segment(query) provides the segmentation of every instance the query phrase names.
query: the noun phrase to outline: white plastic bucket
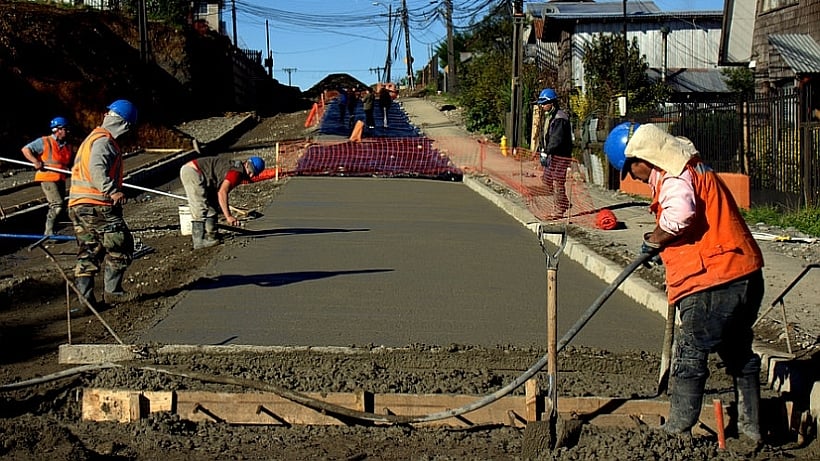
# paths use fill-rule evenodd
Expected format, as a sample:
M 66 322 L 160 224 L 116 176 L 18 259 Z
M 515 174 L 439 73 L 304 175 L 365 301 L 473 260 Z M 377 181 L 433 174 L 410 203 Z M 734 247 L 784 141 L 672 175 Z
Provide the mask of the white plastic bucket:
M 184 205 L 180 205 L 178 208 L 180 228 L 180 235 L 192 235 L 192 219 L 189 206 Z

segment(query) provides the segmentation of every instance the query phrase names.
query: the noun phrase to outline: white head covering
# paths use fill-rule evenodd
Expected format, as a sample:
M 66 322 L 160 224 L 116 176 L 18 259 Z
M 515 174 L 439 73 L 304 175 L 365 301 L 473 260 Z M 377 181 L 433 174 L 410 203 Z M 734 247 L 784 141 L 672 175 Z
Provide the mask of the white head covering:
M 670 135 L 660 128 L 653 124 L 642 124 L 636 130 L 628 142 L 625 150 L 626 164 L 623 170 L 628 171 L 626 167 L 631 158 L 644 160 L 651 163 L 669 174 L 677 176 L 681 174 L 689 160 L 699 153 L 692 142 L 687 138 Z

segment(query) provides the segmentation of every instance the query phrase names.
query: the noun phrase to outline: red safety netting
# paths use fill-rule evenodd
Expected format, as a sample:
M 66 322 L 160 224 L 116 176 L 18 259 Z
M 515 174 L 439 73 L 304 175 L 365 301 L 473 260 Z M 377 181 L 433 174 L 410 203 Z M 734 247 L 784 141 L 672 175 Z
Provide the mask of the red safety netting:
M 303 153 L 297 162 L 294 174 L 299 175 L 368 176 L 395 177 L 419 177 L 454 180 L 461 180 L 463 173 L 446 155 L 434 147 L 432 140 L 421 138 L 378 138 L 368 139 L 361 142 L 347 142 L 327 145 L 313 144 L 305 148 Z

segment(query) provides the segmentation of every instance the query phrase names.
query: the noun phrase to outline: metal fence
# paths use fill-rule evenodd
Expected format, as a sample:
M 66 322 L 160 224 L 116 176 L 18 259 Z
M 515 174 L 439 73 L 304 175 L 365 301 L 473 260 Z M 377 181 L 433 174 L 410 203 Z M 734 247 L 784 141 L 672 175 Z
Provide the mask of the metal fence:
M 799 89 L 776 90 L 767 95 L 757 94 L 752 96 L 708 102 L 670 104 L 659 114 L 636 117 L 637 121 L 654 123 L 665 126 L 669 133 L 691 139 L 700 152 L 702 158 L 718 172 L 744 173 L 749 176 L 753 203 L 778 203 L 793 206 L 817 206 L 820 200 L 820 122 L 808 121 L 801 114 L 808 113 L 801 101 Z

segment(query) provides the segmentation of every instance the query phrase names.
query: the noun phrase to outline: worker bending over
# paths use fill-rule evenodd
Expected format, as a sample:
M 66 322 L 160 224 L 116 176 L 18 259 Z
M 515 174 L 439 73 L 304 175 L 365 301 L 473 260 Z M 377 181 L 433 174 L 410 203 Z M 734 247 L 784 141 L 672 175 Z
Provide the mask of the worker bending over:
M 192 232 L 193 248 L 198 249 L 210 247 L 219 243 L 216 233 L 218 209 L 222 212 L 228 225 L 235 226 L 239 224 L 239 220 L 231 213 L 229 198 L 229 192 L 245 180 L 249 180 L 259 175 L 265 169 L 265 163 L 262 158 L 253 156 L 244 161 L 232 160 L 215 157 L 205 157 L 192 160 L 183 165 L 180 170 L 180 178 L 188 198 L 192 222 Z

